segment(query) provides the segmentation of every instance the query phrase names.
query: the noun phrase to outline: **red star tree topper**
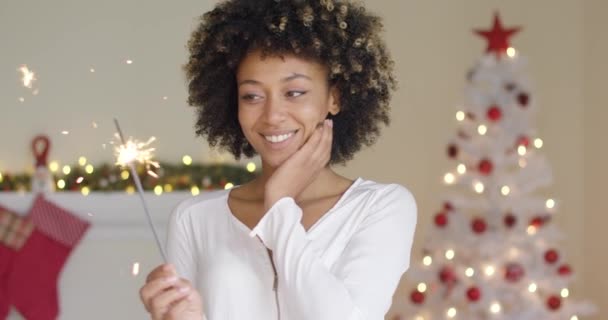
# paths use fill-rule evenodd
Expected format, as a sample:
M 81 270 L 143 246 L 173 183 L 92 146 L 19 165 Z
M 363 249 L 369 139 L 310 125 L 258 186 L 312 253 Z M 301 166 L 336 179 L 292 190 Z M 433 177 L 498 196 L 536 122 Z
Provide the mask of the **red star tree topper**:
M 486 52 L 490 53 L 494 52 L 499 59 L 500 55 L 505 53 L 510 46 L 509 42 L 509 38 L 522 29 L 519 27 L 508 28 L 504 29 L 498 13 L 495 13 L 494 18 L 493 26 L 491 30 L 486 30 L 474 29 L 475 33 L 485 38 L 488 42 L 488 46 Z

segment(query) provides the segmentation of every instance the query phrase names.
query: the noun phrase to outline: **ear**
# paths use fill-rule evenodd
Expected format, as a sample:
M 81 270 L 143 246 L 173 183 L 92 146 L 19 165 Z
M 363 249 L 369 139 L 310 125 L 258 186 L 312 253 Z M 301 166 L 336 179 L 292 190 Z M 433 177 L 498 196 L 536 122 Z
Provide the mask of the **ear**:
M 338 114 L 339 113 L 341 109 L 340 104 L 340 96 L 338 88 L 336 86 L 332 86 L 329 93 L 328 110 L 329 113 L 334 116 Z

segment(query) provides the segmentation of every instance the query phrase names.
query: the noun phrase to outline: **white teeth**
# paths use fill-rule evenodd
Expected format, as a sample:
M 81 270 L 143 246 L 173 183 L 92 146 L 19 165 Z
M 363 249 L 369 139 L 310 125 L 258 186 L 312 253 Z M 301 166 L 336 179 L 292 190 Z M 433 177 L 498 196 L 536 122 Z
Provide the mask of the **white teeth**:
M 272 143 L 276 143 L 284 141 L 293 135 L 293 132 L 290 133 L 281 135 L 265 136 L 264 136 L 266 140 L 272 142 Z

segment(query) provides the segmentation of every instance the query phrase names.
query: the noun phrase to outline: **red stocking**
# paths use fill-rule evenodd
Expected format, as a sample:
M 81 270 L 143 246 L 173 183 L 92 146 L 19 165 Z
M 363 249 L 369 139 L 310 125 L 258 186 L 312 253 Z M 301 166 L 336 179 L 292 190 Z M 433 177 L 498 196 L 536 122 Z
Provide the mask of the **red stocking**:
M 11 302 L 24 317 L 29 320 L 56 320 L 59 314 L 59 302 L 57 284 L 64 264 L 75 246 L 89 227 L 89 223 L 46 200 L 42 195 L 38 195 L 35 200 L 29 216 L 35 228 L 25 244 L 16 254 L 14 258 L 12 271 L 9 275 L 7 290 Z
M 8 296 L 7 287 L 8 277 L 12 268 L 14 258 L 17 252 L 23 245 L 31 233 L 33 228 L 32 223 L 28 220 L 5 208 L 0 205 L 0 319 L 7 319 L 10 304 L 10 300 Z

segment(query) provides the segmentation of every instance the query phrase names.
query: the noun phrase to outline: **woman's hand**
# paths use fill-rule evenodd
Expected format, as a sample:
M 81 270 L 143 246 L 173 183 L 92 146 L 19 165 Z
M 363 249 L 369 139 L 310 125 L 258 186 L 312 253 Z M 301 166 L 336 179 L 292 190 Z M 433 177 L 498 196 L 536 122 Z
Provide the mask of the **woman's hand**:
M 173 266 L 168 264 L 163 264 L 151 271 L 147 276 L 146 283 L 140 290 L 140 297 L 147 311 L 151 314 L 152 320 L 203 320 L 203 314 L 201 296 L 186 279 L 179 278 Z
M 333 124 L 332 120 L 325 120 L 322 124 L 317 127 L 305 144 L 282 164 L 276 170 L 268 180 L 265 187 L 265 210 L 268 211 L 277 201 L 283 197 L 290 197 L 294 198 L 309 185 L 330 160 L 333 135 Z

